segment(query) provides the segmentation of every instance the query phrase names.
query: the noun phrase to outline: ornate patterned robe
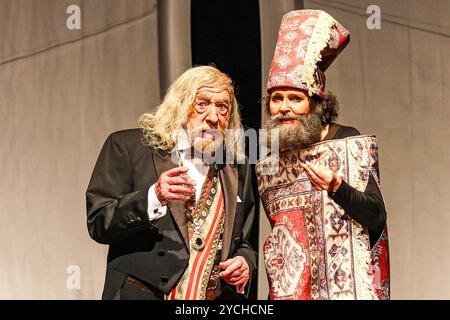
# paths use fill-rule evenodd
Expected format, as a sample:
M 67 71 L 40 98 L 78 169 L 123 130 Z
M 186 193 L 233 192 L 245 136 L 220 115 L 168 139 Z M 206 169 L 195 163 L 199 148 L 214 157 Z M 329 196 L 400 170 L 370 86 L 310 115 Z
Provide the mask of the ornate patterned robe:
M 267 215 L 273 228 L 264 245 L 264 259 L 269 282 L 271 299 L 389 299 L 389 264 L 387 234 L 386 228 L 374 246 L 370 248 L 368 229 L 364 228 L 330 198 L 327 191 L 318 191 L 314 189 L 306 174 L 300 165 L 300 161 L 306 160 L 334 171 L 351 186 L 359 191 L 364 192 L 371 173 L 378 180 L 376 171 L 373 165 L 377 159 L 376 137 L 372 136 L 356 136 L 348 138 L 321 142 L 301 151 L 282 153 L 279 158 L 274 156 L 261 160 L 256 167 L 259 193 Z M 274 174 L 267 174 L 267 170 L 279 164 L 278 171 Z

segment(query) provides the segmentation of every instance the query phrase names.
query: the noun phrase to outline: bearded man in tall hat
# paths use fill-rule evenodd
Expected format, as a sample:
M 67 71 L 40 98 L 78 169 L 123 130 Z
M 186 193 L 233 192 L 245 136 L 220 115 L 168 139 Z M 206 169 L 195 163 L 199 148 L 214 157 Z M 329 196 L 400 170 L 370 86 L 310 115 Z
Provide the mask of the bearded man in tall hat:
M 273 228 L 264 245 L 264 259 L 270 287 L 270 299 L 389 299 L 389 263 L 385 207 L 379 186 L 378 161 L 378 149 L 374 135 L 360 135 L 357 129 L 334 123 L 338 115 L 338 101 L 332 93 L 325 93 L 325 71 L 349 42 L 349 32 L 328 13 L 318 10 L 299 10 L 287 13 L 282 19 L 274 57 L 270 69 L 265 110 L 267 114 L 266 129 L 278 129 L 280 152 L 261 160 L 256 166 L 259 193 L 267 215 Z M 266 174 L 273 165 L 279 165 L 275 174 Z
M 157 107 L 156 112 L 142 115 L 139 122 L 139 128 L 115 132 L 108 137 L 100 153 L 86 193 L 87 205 L 87 223 L 90 236 L 97 242 L 109 245 L 108 259 L 103 299 L 171 299 L 194 300 L 238 298 L 248 295 L 250 284 L 256 271 L 256 253 L 249 242 L 255 211 L 250 164 L 241 157 L 239 144 L 240 116 L 231 78 L 214 67 L 202 66 L 188 69 L 171 85 L 162 103 Z M 225 144 L 228 158 L 239 160 L 237 165 L 223 163 L 218 155 Z

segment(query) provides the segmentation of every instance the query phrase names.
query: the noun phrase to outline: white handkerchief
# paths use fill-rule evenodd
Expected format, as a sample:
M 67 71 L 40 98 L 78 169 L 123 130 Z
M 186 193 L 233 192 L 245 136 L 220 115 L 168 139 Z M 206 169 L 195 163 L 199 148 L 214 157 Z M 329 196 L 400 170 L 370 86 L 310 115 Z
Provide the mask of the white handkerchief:
M 239 196 L 238 194 L 237 198 L 237 202 L 242 202 L 242 201 Z

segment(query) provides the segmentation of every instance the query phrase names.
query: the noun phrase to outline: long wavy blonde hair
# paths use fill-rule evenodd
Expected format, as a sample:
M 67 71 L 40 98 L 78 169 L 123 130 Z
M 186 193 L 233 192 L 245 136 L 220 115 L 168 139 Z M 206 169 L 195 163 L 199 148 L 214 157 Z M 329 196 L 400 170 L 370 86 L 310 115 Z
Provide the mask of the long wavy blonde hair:
M 139 119 L 138 126 L 142 131 L 144 144 L 148 145 L 160 150 L 169 151 L 175 147 L 176 143 L 176 139 L 173 134 L 179 130 L 186 128 L 198 91 L 203 87 L 219 87 L 226 86 L 228 92 L 231 98 L 230 113 L 227 129 L 233 129 L 232 134 L 228 133 L 225 137 L 233 141 L 226 141 L 226 145 L 232 147 L 232 150 L 226 150 L 233 154 L 234 159 L 242 159 L 242 153 L 241 136 L 242 128 L 238 106 L 234 91 L 233 83 L 229 76 L 215 68 L 210 66 L 198 66 L 185 71 L 181 76 L 172 83 L 168 90 L 162 103 L 159 105 L 154 113 L 144 113 Z

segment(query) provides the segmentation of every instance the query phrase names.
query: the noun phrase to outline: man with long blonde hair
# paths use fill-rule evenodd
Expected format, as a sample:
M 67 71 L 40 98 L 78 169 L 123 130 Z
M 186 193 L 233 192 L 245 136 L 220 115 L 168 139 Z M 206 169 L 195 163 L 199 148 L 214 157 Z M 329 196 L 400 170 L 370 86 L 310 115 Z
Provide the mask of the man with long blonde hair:
M 206 92 L 208 88 L 216 89 L 217 88 L 229 95 L 226 102 L 229 104 L 229 113 L 227 113 L 227 125 L 225 129 L 228 129 L 230 140 L 227 144 L 230 147 L 228 151 L 234 158 L 238 158 L 242 157 L 239 136 L 239 132 L 242 128 L 238 106 L 233 87 L 232 80 L 226 75 L 222 73 L 216 68 L 209 66 L 202 66 L 190 69 L 181 75 L 169 88 L 164 100 L 154 113 L 147 113 L 142 115 L 139 121 L 139 127 L 143 129 L 143 136 L 145 143 L 161 150 L 171 150 L 176 146 L 177 133 L 186 129 L 191 131 L 192 135 L 204 129 L 214 129 L 219 132 L 223 127 L 209 128 L 209 123 L 203 123 L 203 127 L 194 128 L 190 127 L 189 118 L 194 111 L 192 108 L 192 102 L 196 100 L 198 92 L 202 91 Z M 217 148 L 211 148 L 212 155 Z
M 97 161 L 87 192 L 88 229 L 91 236 L 97 242 L 109 245 L 108 264 L 103 299 L 183 299 L 194 300 L 228 298 L 233 293 L 246 294 L 256 268 L 256 252 L 248 242 L 255 213 L 255 204 L 252 185 L 252 170 L 248 163 L 242 163 L 241 147 L 239 141 L 241 126 L 238 107 L 231 79 L 214 67 L 201 66 L 187 70 L 169 88 L 163 102 L 157 107 L 156 112 L 142 115 L 138 123 L 139 128 L 117 132 L 108 137 Z M 227 159 L 233 159 L 233 164 L 223 163 L 219 157 L 227 152 Z

